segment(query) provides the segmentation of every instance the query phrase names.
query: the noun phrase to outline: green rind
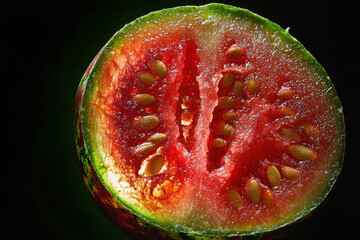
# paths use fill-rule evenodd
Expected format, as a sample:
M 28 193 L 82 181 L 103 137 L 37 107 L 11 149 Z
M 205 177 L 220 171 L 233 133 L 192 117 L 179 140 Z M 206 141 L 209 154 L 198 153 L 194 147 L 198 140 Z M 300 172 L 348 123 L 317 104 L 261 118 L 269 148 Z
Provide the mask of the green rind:
M 249 19 L 254 22 L 263 26 L 268 30 L 275 32 L 285 41 L 305 60 L 309 63 L 324 80 L 322 82 L 324 89 L 328 89 L 328 96 L 332 101 L 333 107 L 336 111 L 339 130 L 339 143 L 337 151 L 338 153 L 336 159 L 337 166 L 329 183 L 317 200 L 311 204 L 312 205 L 289 221 L 266 229 L 260 229 L 256 231 L 243 233 L 227 234 L 221 232 L 185 232 L 189 230 L 179 227 L 170 227 L 159 223 L 145 215 L 138 213 L 135 208 L 122 200 L 108 184 L 104 180 L 103 175 L 107 170 L 96 155 L 96 149 L 92 144 L 91 129 L 83 127 L 84 135 L 85 145 L 89 152 L 90 160 L 95 167 L 102 182 L 118 201 L 137 216 L 159 227 L 174 231 L 184 232 L 188 235 L 206 235 L 210 237 L 229 237 L 233 235 L 250 235 L 274 230 L 293 222 L 301 218 L 310 212 L 320 204 L 327 195 L 335 182 L 341 170 L 345 148 L 345 127 L 342 106 L 335 89 L 331 81 L 326 72 L 320 64 L 304 47 L 301 43 L 278 25 L 266 19 L 247 10 L 221 4 L 210 4 L 203 6 L 190 6 L 180 7 L 153 12 L 145 16 L 139 18 L 125 26 L 113 36 L 103 49 L 101 53 L 86 77 L 88 80 L 83 100 L 81 121 L 84 126 L 87 126 L 87 121 L 90 117 L 89 106 L 98 82 L 100 81 L 98 72 L 101 72 L 102 66 L 106 62 L 114 47 L 120 45 L 125 37 L 128 33 L 142 27 L 140 26 L 148 21 L 170 17 L 174 14 L 197 12 L 201 11 L 205 15 L 216 14 L 217 17 L 226 18 L 232 17 L 233 18 L 239 17 Z

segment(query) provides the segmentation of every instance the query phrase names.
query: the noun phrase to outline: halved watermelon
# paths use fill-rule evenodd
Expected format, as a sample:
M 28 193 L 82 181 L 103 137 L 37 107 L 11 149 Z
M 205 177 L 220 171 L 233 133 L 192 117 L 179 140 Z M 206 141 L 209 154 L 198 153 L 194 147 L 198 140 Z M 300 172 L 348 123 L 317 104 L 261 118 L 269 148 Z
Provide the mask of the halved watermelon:
M 200 7 L 188 6 L 153 12 L 127 25 L 113 36 L 91 63 L 80 83 L 75 102 L 75 142 L 85 182 L 95 200 L 109 218 L 122 229 L 138 239 L 185 239 L 190 236 L 200 239 L 223 238 L 261 233 L 274 230 L 291 223 L 306 215 L 322 202 L 338 177 L 342 165 L 345 143 L 344 122 L 342 108 L 336 92 L 326 72 L 308 51 L 285 30 L 273 23 L 247 10 L 220 4 L 210 4 Z

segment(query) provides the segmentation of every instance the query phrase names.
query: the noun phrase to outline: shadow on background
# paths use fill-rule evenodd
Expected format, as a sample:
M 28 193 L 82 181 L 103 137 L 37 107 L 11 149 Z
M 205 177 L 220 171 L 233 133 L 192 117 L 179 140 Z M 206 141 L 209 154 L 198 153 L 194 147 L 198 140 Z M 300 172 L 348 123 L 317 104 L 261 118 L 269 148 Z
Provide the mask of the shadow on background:
M 202 5 L 211 1 L 116 1 L 105 0 L 80 2 L 70 1 L 54 1 L 43 3 L 10 4 L 10 17 L 2 16 L 7 43 L 4 47 L 11 52 L 7 58 L 11 65 L 3 70 L 10 75 L 4 81 L 11 85 L 3 90 L 3 130 L 10 134 L 6 137 L 5 152 L 10 151 L 10 166 L 5 168 L 9 175 L 3 183 L 11 189 L 4 191 L 9 202 L 11 213 L 5 221 L 10 224 L 18 226 L 17 230 L 10 232 L 15 238 L 25 233 L 38 239 L 131 239 L 115 227 L 98 209 L 84 185 L 77 165 L 73 141 L 72 125 L 73 103 L 77 86 L 86 68 L 96 54 L 112 35 L 127 23 L 151 11 L 182 5 Z M 356 7 L 349 2 L 320 1 L 273 1 L 240 0 L 236 1 L 217 1 L 248 9 L 279 24 L 283 28 L 290 27 L 290 33 L 302 43 L 326 69 L 338 92 L 343 104 L 346 118 L 348 139 L 345 163 L 340 178 L 324 204 L 308 219 L 298 224 L 281 239 L 332 239 L 336 237 L 349 238 L 355 234 L 359 213 L 357 205 L 356 188 L 360 183 L 354 161 L 358 161 L 354 153 L 354 147 L 358 145 L 359 128 L 357 111 L 359 101 L 356 95 L 355 79 L 360 79 L 353 72 L 358 66 L 359 61 L 353 56 L 354 48 L 358 48 L 355 16 L 351 14 Z

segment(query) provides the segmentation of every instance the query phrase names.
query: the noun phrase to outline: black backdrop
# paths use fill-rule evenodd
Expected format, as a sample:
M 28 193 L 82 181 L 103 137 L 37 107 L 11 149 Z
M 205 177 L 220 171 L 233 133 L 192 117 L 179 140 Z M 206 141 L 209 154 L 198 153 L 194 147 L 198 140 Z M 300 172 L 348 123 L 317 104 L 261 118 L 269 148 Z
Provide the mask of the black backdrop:
M 11 2 L 4 5 L 1 18 L 2 22 L 3 56 L 6 65 L 2 69 L 2 102 L 1 126 L 3 139 L 2 150 L 3 173 L 2 190 L 3 208 L 7 214 L 2 214 L 2 222 L 6 224 L 5 235 L 15 238 L 25 235 L 39 239 L 131 239 L 115 227 L 98 209 L 83 184 L 77 164 L 72 136 L 72 123 L 73 103 L 77 86 L 87 66 L 100 49 L 114 33 L 127 23 L 151 11 L 169 7 L 184 5 L 201 5 L 211 1 L 182 1 L 150 0 L 114 1 L 110 0 L 94 1 L 54 1 L 43 2 Z M 344 107 L 347 130 L 347 150 L 342 173 L 324 204 L 309 218 L 296 225 L 281 239 L 315 239 L 356 238 L 359 212 L 359 182 L 357 163 L 359 156 L 355 150 L 360 141 L 355 137 L 359 135 L 359 101 L 357 97 L 359 76 L 354 73 L 359 69 L 358 38 L 359 22 L 356 15 L 356 1 L 279 1 L 235 0 L 233 1 L 217 1 L 249 9 L 277 23 L 284 28 L 290 27 L 290 33 L 302 43 L 326 69 L 336 88 Z

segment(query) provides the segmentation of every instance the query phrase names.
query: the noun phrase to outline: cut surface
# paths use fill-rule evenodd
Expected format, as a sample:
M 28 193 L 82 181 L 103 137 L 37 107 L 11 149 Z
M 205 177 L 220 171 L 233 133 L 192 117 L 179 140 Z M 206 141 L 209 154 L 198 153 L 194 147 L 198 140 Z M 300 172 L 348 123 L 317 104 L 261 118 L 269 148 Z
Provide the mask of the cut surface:
M 272 230 L 292 222 L 306 214 L 319 204 L 329 191 L 340 171 L 344 145 L 344 126 L 341 106 L 331 82 L 322 68 L 303 46 L 278 26 L 248 11 L 218 4 L 201 7 L 186 7 L 155 12 L 133 22 L 117 33 L 108 43 L 90 73 L 82 105 L 82 120 L 85 143 L 91 154 L 91 160 L 103 183 L 118 200 L 135 214 L 160 227 L 215 236 L 243 235 Z

